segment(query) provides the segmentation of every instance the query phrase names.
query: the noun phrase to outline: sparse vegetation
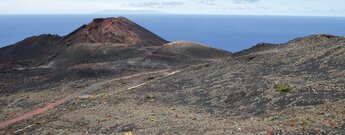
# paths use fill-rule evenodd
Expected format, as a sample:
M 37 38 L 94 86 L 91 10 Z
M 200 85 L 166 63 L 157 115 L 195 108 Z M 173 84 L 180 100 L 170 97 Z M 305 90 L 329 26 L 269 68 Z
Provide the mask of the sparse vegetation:
M 314 37 L 309 37 L 300 41 L 292 41 L 281 46 L 260 46 L 234 54 L 223 52 L 189 42 L 180 42 L 176 45 L 161 45 L 145 46 L 155 41 L 143 39 L 143 45 L 110 43 L 80 43 L 64 47 L 64 51 L 50 52 L 50 48 L 44 49 L 40 57 L 30 57 L 32 52 L 26 56 L 28 60 L 19 57 L 19 62 L 26 61 L 22 64 L 12 64 L 9 69 L 2 68 L 0 59 L 0 134 L 34 134 L 118 134 L 122 135 L 145 134 L 267 134 L 341 134 L 345 126 L 345 95 L 344 91 L 345 87 L 345 50 L 344 46 L 345 38 L 338 38 L 330 39 Z M 102 24 L 89 26 L 97 26 L 99 30 L 90 34 L 103 36 L 101 30 L 110 28 L 108 22 L 105 28 Z M 11 55 L 15 58 L 28 48 L 24 47 Z M 43 46 L 25 42 L 15 46 L 27 46 L 34 45 L 40 48 Z M 142 33 L 141 29 L 133 28 L 130 32 L 138 32 L 140 38 Z M 48 65 L 52 62 L 56 63 L 51 67 L 35 67 L 39 65 Z M 40 60 L 54 53 L 58 53 L 51 59 Z M 142 34 L 151 36 L 142 38 L 155 38 L 154 34 Z M 128 31 L 124 28 L 123 34 L 127 35 Z M 335 51 L 332 47 L 341 48 Z M 137 36 L 129 34 L 129 38 Z M 108 37 L 100 38 L 107 41 Z M 116 35 L 113 40 L 117 42 Z
M 275 87 L 276 91 L 279 92 L 290 92 L 291 91 L 291 87 L 287 85 L 280 84 L 276 84 Z

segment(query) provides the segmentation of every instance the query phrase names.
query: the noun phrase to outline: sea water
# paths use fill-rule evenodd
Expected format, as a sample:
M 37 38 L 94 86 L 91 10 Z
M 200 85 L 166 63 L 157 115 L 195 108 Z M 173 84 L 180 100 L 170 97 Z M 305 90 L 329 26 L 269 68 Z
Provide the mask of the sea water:
M 169 41 L 184 40 L 199 42 L 208 46 L 222 49 L 234 52 L 248 48 L 258 43 L 264 42 L 273 43 L 284 43 L 297 37 L 306 36 L 313 34 L 329 34 L 345 36 L 345 17 L 305 17 L 283 16 L 246 16 L 224 15 L 136 15 L 112 15 L 108 14 L 106 15 L 0 15 L 0 47 L 12 44 L 34 35 L 47 34 L 51 34 L 66 35 L 79 27 L 83 24 L 89 23 L 93 18 L 104 17 L 112 17 L 123 16 L 135 22 Z

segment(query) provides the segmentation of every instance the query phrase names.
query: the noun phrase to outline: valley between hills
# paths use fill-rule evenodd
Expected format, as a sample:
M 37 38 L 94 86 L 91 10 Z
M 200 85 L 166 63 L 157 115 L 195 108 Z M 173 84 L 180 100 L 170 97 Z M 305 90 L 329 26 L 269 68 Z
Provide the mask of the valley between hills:
M 150 134 L 309 134 L 345 134 L 345 37 L 324 34 L 312 35 L 295 39 L 283 44 L 260 43 L 248 49 L 238 52 L 230 52 L 202 45 L 203 44 L 187 41 L 168 41 L 164 39 L 126 18 L 98 18 L 68 34 L 64 36 L 48 34 L 30 37 L 17 43 L 0 49 L 0 134 Z

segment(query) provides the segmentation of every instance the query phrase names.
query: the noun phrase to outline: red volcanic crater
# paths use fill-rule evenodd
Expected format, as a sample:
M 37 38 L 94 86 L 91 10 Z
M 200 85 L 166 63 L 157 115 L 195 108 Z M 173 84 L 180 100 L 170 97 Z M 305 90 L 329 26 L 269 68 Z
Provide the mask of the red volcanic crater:
M 117 18 L 100 18 L 94 19 L 91 23 L 82 26 L 68 35 L 63 38 L 63 44 L 69 45 L 79 43 L 115 43 L 120 44 L 137 45 L 150 46 L 161 45 L 167 43 L 167 41 L 135 23 L 123 17 L 119 17 Z

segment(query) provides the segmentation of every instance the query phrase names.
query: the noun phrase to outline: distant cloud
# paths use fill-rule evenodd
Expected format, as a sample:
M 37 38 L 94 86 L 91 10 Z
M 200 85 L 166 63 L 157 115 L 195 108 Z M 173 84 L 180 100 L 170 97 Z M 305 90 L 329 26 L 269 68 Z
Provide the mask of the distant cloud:
M 217 5 L 217 2 L 221 0 L 196 0 L 198 4 L 211 5 Z M 238 4 L 253 3 L 258 2 L 261 0 L 229 0 L 228 2 L 236 3 Z
M 164 14 L 164 12 L 162 12 L 154 10 L 128 10 L 114 9 L 111 9 L 107 10 L 103 10 L 92 13 L 95 14 Z
M 184 4 L 183 2 L 173 1 L 169 2 L 148 2 L 134 3 L 128 4 L 128 6 L 135 7 L 150 8 L 167 8 L 178 7 Z
M 173 2 L 163 2 L 160 4 L 164 7 L 175 7 L 180 6 L 184 4 L 183 2 L 171 1 Z
M 134 3 L 128 4 L 128 6 L 135 7 L 155 7 L 160 5 L 160 3 L 156 2 L 143 2 L 141 3 Z
M 233 2 L 238 3 L 253 3 L 261 1 L 259 0 L 232 0 Z
M 216 5 L 216 0 L 199 0 L 198 2 L 199 4 L 212 5 Z

